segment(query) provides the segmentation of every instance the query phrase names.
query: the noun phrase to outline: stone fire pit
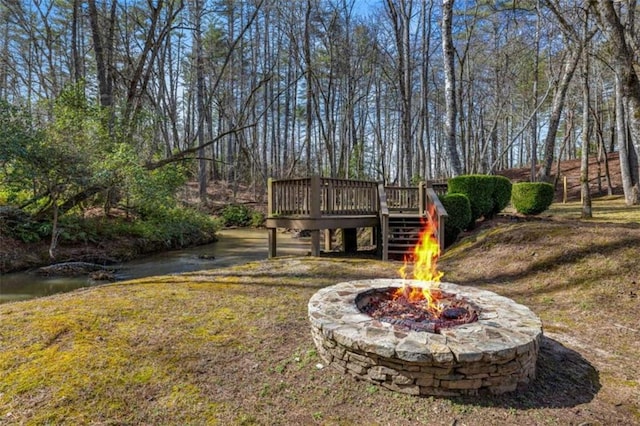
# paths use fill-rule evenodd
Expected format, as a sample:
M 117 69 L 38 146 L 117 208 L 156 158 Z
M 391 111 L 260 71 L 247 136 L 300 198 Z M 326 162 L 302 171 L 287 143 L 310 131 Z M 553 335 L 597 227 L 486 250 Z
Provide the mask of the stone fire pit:
M 442 329 L 438 334 L 425 331 L 414 331 L 402 326 L 379 321 L 361 312 L 355 301 L 364 299 L 360 294 L 376 289 L 385 289 L 402 286 L 403 282 L 413 287 L 426 286 L 422 281 L 394 279 L 376 279 L 340 283 L 320 290 L 310 300 L 308 306 L 312 335 L 319 354 L 326 363 L 339 370 L 395 391 L 416 395 L 440 395 L 444 396 L 475 395 L 483 391 L 495 394 L 513 391 L 520 385 L 524 385 L 534 378 L 537 358 L 542 331 L 541 321 L 527 307 L 488 291 L 441 282 L 439 289 L 471 304 L 477 309 L 478 321 Z

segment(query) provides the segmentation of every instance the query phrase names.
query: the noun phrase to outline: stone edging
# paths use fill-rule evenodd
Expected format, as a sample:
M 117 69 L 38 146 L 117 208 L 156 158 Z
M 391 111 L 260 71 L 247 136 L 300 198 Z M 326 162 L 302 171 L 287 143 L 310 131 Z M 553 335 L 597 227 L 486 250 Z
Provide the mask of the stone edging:
M 440 334 L 409 330 L 375 320 L 359 311 L 355 303 L 356 296 L 365 290 L 400 286 L 403 281 L 399 279 L 375 279 L 340 283 L 320 290 L 310 299 L 308 307 L 313 339 L 320 355 L 326 363 L 337 369 L 396 391 L 417 395 L 473 395 L 485 390 L 495 394 L 512 391 L 533 379 L 542 331 L 542 322 L 530 309 L 507 298 L 485 290 L 442 282 L 439 287 L 444 291 L 466 299 L 481 308 L 478 321 L 442 330 Z M 424 286 L 429 284 L 418 281 L 406 280 L 410 286 Z

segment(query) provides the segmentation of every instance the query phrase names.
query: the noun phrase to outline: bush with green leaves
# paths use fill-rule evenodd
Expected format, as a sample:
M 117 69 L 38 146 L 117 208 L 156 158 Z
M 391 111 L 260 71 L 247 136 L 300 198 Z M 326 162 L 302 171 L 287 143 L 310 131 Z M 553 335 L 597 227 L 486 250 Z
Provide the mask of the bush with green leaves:
M 261 212 L 255 211 L 252 213 L 251 220 L 251 226 L 254 227 L 259 227 L 264 225 L 265 219 L 265 215 Z
M 16 207 L 0 205 L 0 234 L 4 235 L 26 242 L 36 242 L 49 235 L 51 226 L 47 223 L 35 221 L 31 216 L 21 209 Z
M 494 204 L 492 214 L 492 216 L 499 213 L 506 208 L 509 204 L 511 199 L 512 187 L 512 182 L 506 177 L 497 175 L 492 177 L 494 181 L 493 197 L 492 195 Z
M 466 195 L 458 193 L 451 193 L 443 196 L 440 199 L 444 207 L 447 212 L 448 216 L 445 220 L 445 245 L 447 246 L 451 245 L 455 241 L 462 230 L 466 229 L 472 217 L 470 201 Z
M 484 175 L 461 175 L 448 180 L 448 193 L 458 193 L 466 195 L 469 199 L 471 210 L 471 219 L 465 228 L 473 228 L 476 220 L 484 216 L 490 216 L 494 208 L 493 196 L 494 186 L 494 180 L 492 176 Z
M 541 182 L 523 182 L 513 184 L 511 201 L 515 209 L 520 213 L 528 215 L 536 215 L 546 210 L 552 204 L 554 196 L 554 188 L 552 184 Z
M 215 234 L 219 227 L 218 223 L 211 217 L 194 209 L 184 207 L 174 206 L 174 207 L 163 209 L 161 214 L 157 214 L 152 219 L 145 221 L 152 226 L 146 229 L 153 229 L 152 234 L 148 235 L 151 238 L 158 241 L 163 241 L 166 248 L 181 248 L 187 246 L 201 244 L 215 240 Z
M 511 197 L 512 184 L 509 179 L 503 176 L 485 175 L 461 175 L 448 180 L 448 193 L 461 193 L 467 196 L 471 205 L 472 217 L 467 228 L 473 228 L 476 220 L 482 217 L 491 218 L 501 211 L 509 204 Z
M 252 210 L 245 205 L 237 204 L 229 204 L 222 209 L 221 213 L 221 217 L 225 226 L 248 226 L 252 221 Z

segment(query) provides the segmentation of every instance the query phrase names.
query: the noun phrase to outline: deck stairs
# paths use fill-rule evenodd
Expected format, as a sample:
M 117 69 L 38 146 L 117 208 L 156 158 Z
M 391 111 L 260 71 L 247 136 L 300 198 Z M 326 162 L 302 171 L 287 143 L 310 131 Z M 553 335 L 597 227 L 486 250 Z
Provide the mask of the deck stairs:
M 422 231 L 424 218 L 417 213 L 413 214 L 404 213 L 402 214 L 390 214 L 389 218 L 388 239 L 388 255 L 390 259 L 402 260 L 405 254 L 409 254 L 418 242 L 421 229 Z

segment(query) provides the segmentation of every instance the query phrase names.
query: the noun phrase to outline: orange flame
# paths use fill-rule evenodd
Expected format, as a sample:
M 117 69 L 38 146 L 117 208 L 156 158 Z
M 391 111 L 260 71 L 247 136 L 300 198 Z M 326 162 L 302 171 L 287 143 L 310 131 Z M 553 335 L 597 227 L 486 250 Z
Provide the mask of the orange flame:
M 419 241 L 410 254 L 404 255 L 404 264 L 399 270 L 400 275 L 403 280 L 408 279 L 409 275 L 408 270 L 412 265 L 412 279 L 428 282 L 430 286 L 422 288 L 412 287 L 405 285 L 396 292 L 397 297 L 404 297 L 411 302 L 414 302 L 425 299 L 428 303 L 428 310 L 435 315 L 438 316 L 443 309 L 438 302 L 440 298 L 439 282 L 444 273 L 437 270 L 437 261 L 440 255 L 440 245 L 435 237 L 437 229 L 437 223 L 434 209 L 429 210 L 424 226 L 419 236 Z

